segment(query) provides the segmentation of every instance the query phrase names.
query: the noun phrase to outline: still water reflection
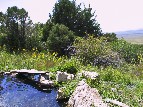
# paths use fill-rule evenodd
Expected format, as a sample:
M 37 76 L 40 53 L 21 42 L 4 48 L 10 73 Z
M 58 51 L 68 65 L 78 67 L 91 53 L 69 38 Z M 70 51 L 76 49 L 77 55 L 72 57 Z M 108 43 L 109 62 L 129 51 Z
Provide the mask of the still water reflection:
M 23 81 L 14 77 L 6 75 L 2 75 L 1 77 L 0 75 L 0 107 L 58 107 L 63 106 L 58 103 L 57 104 L 56 97 L 56 90 L 54 90 L 54 89 L 49 92 L 43 92 L 31 85 L 27 84 Z

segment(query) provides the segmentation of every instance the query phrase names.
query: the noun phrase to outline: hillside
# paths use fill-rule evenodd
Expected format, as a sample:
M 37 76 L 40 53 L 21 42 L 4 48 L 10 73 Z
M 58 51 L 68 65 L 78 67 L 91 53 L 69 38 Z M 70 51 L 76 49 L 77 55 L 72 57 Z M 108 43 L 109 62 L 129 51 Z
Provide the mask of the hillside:
M 139 29 L 141 30 L 133 30 L 118 32 L 114 32 L 116 33 L 118 38 L 123 38 L 129 42 L 136 44 L 143 44 L 143 29 Z

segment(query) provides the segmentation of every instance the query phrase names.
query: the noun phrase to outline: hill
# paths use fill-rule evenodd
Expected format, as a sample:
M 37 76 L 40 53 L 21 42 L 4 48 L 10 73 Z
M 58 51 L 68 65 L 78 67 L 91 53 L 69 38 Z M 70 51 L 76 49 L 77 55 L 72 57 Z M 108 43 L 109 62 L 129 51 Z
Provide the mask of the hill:
M 136 44 L 143 44 L 143 29 L 138 29 L 140 30 L 133 30 L 118 32 L 114 32 L 116 33 L 118 38 L 123 38 L 129 42 Z

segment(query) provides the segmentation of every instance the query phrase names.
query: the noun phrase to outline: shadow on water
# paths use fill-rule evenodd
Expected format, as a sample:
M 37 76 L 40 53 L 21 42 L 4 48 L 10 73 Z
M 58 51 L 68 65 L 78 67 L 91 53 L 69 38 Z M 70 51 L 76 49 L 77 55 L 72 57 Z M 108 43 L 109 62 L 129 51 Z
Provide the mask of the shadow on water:
M 56 89 L 46 90 L 42 90 L 42 88 L 38 87 L 37 88 L 38 84 L 27 79 L 21 78 L 23 79 L 13 77 L 9 75 L 0 75 L 0 107 L 65 107 L 66 105 L 62 102 L 60 102 L 60 103 L 56 101 L 56 97 L 57 93 Z

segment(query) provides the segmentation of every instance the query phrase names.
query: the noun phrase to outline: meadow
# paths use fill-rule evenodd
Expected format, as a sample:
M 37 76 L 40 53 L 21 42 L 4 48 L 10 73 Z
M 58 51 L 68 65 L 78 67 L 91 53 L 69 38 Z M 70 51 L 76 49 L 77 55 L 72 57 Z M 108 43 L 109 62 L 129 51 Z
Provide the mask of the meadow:
M 86 39 L 80 38 L 76 39 L 73 45 L 76 46 L 77 52 L 74 56 L 69 57 L 65 56 L 57 56 L 57 53 L 53 52 L 54 53 L 44 52 L 40 52 L 36 49 L 33 48 L 32 51 L 28 51 L 24 49 L 19 53 L 14 53 L 16 52 L 11 53 L 7 52 L 5 48 L 4 47 L 0 49 L 0 68 L 1 72 L 9 71 L 15 69 L 33 69 L 45 71 L 53 72 L 53 79 L 55 79 L 55 75 L 54 74 L 59 70 L 65 72 L 76 74 L 80 73 L 82 70 L 93 71 L 99 73 L 100 77 L 96 80 L 92 80 L 88 78 L 86 79 L 88 84 L 92 87 L 97 88 L 103 99 L 109 98 L 112 99 L 116 99 L 132 107 L 142 107 L 143 105 L 143 90 L 142 92 L 143 86 L 143 49 L 142 45 L 135 44 L 131 44 L 122 39 L 108 42 L 106 38 L 94 38 L 91 36 Z M 78 78 L 76 76 L 75 79 L 67 82 L 57 83 L 58 87 L 66 87 L 64 91 L 65 95 L 65 97 L 69 97 L 71 95 L 75 88 L 78 82 L 79 81 L 85 77 Z

